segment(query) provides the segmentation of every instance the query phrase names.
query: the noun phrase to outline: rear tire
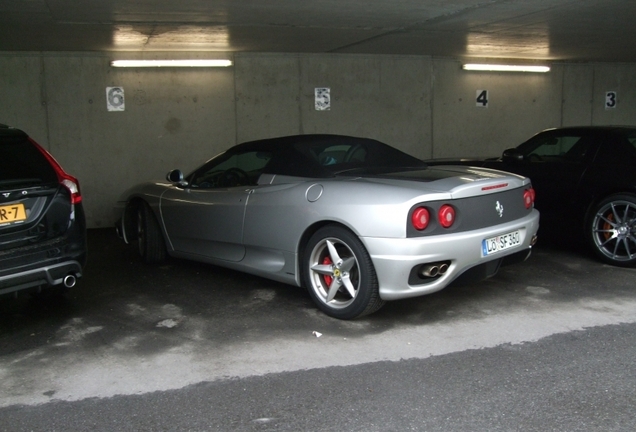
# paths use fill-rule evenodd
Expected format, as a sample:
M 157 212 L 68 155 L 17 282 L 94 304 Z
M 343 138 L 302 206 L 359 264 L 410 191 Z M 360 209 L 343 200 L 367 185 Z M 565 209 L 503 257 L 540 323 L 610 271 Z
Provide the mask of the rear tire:
M 590 211 L 585 226 L 586 236 L 594 254 L 601 260 L 609 264 L 622 267 L 628 267 L 636 265 L 636 196 L 629 194 L 614 194 L 603 200 Z
M 340 319 L 352 319 L 373 313 L 382 307 L 385 302 L 379 297 L 379 286 L 376 274 L 370 257 L 361 241 L 351 231 L 336 225 L 328 225 L 318 230 L 310 239 L 305 250 L 302 263 L 303 267 L 303 281 L 317 307 L 330 316 Z
M 138 208 L 137 221 L 137 238 L 139 254 L 144 262 L 149 263 L 159 263 L 164 261 L 166 256 L 166 248 L 161 229 L 151 209 L 147 203 L 143 202 Z

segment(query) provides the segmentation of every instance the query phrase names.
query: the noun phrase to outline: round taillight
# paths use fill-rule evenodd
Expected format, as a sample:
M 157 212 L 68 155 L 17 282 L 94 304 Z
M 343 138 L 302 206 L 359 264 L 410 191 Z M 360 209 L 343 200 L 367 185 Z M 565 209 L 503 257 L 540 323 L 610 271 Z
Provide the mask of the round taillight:
M 455 220 L 455 211 L 452 206 L 448 205 L 443 205 L 438 212 L 438 217 L 440 225 L 445 228 L 448 228 L 452 226 Z
M 526 209 L 530 209 L 533 205 L 535 200 L 535 192 L 533 188 L 529 188 L 531 189 L 526 189 L 524 192 L 524 201 L 525 207 Z
M 426 208 L 422 207 L 417 207 L 413 212 L 411 218 L 411 222 L 413 226 L 416 230 L 421 231 L 425 229 L 428 225 L 430 220 L 430 216 L 429 212 Z

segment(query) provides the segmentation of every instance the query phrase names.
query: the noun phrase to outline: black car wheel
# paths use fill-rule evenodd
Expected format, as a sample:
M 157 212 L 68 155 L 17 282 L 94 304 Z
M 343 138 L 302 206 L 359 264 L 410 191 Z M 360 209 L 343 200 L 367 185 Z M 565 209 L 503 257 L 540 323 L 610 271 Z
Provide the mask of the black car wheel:
M 153 213 L 146 202 L 139 204 L 137 218 L 137 236 L 139 253 L 145 263 L 157 263 L 161 262 L 165 259 L 166 249 L 160 227 Z
M 303 274 L 304 282 L 313 300 L 320 309 L 330 316 L 341 319 L 351 319 L 375 312 L 385 303 L 379 296 L 379 287 L 376 274 L 369 255 L 361 242 L 353 233 L 342 227 L 334 225 L 329 225 L 318 230 L 310 239 L 306 247 L 303 261 L 304 269 Z
M 626 267 L 636 265 L 636 196 L 629 194 L 617 194 L 609 197 L 599 203 L 590 214 L 587 225 L 588 236 L 594 252 L 602 260 L 613 265 Z

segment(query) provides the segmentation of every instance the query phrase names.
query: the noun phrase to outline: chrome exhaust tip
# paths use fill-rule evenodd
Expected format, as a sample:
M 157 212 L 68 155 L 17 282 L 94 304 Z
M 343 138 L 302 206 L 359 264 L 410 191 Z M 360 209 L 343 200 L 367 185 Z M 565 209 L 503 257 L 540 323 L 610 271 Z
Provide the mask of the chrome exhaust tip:
M 450 266 L 446 263 L 442 263 L 439 267 L 439 274 L 441 275 L 446 273 L 449 267 Z
M 76 276 L 72 274 L 69 274 L 63 278 L 63 285 L 67 288 L 71 288 L 75 286 L 77 281 Z
M 423 266 L 420 272 L 421 276 L 428 277 L 434 277 L 438 275 L 439 273 L 439 266 L 432 264 L 431 265 L 427 265 Z

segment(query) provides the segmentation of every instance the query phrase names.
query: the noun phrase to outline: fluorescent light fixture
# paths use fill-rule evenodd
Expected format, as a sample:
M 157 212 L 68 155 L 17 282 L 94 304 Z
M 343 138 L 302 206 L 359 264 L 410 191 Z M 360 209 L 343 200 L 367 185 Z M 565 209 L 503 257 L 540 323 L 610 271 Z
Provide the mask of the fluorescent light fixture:
M 227 67 L 232 65 L 232 61 L 224 59 L 213 59 L 203 60 L 196 59 L 192 60 L 114 60 L 109 63 L 113 67 Z
M 518 65 L 506 65 L 484 64 L 465 64 L 461 67 L 465 70 L 478 71 L 487 71 L 510 72 L 532 72 L 545 73 L 550 71 L 550 67 L 546 66 Z

